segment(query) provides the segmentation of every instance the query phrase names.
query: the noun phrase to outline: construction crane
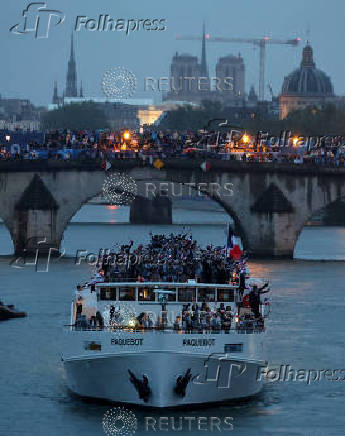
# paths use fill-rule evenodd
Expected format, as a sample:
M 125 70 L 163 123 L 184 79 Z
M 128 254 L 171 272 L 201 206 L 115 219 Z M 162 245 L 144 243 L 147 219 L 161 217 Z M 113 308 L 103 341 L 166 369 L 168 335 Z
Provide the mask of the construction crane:
M 302 38 L 289 39 L 285 40 L 277 39 L 270 39 L 269 37 L 259 38 L 232 38 L 216 37 L 212 37 L 206 33 L 205 38 L 208 42 L 237 43 L 251 44 L 255 46 L 260 48 L 260 58 L 259 91 L 259 101 L 264 101 L 265 81 L 265 72 L 266 50 L 266 46 L 270 44 L 297 46 L 300 42 Z M 180 40 L 201 41 L 204 37 L 187 36 L 178 36 L 177 39 Z

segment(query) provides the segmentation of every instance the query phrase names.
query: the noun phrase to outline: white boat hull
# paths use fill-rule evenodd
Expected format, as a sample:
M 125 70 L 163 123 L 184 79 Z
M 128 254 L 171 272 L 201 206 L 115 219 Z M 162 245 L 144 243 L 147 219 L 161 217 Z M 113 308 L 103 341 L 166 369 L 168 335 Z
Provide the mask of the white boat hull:
M 234 399 L 252 396 L 261 390 L 263 382 L 258 376 L 261 367 L 265 366 L 265 361 L 244 356 L 239 357 L 215 352 L 217 350 L 165 350 L 158 347 L 156 350 L 129 351 L 99 353 L 95 352 L 77 356 L 63 357 L 68 387 L 74 392 L 83 397 L 89 397 L 103 399 L 118 403 L 127 403 L 150 407 L 174 407 L 226 401 Z M 146 375 L 150 393 L 144 398 L 140 398 L 140 392 L 131 379 L 130 371 L 140 381 Z M 176 383 L 179 376 L 185 376 L 190 369 L 191 377 L 185 388 L 185 392 L 175 392 Z M 246 341 L 249 347 L 253 348 L 253 344 L 248 344 L 248 338 L 256 343 L 260 335 L 235 335 Z M 229 340 L 233 335 L 217 335 L 217 340 Z M 172 334 L 165 338 L 172 338 Z

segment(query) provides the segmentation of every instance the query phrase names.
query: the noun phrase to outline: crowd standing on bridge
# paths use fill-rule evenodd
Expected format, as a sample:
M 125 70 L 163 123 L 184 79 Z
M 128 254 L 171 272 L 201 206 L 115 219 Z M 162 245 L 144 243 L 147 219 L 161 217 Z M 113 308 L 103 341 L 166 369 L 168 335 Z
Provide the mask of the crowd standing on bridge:
M 345 143 L 340 141 L 330 144 L 322 140 L 319 147 L 308 150 L 304 147 L 297 147 L 292 138 L 287 147 L 272 146 L 262 141 L 258 144 L 252 143 L 248 135 L 239 136 L 235 138 L 228 133 L 212 132 L 179 132 L 145 131 L 141 133 L 125 131 L 61 131 L 57 130 L 41 135 L 45 140 L 29 142 L 29 137 L 23 139 L 19 144 L 11 143 L 11 135 L 5 135 L 5 139 L 1 145 L 0 160 L 44 160 L 48 159 L 65 160 L 92 160 L 109 161 L 117 159 L 138 159 L 142 165 L 152 165 L 155 159 L 179 158 L 184 159 L 191 159 L 195 158 L 210 159 L 236 160 L 248 162 L 276 162 L 280 163 L 345 166 Z M 16 139 L 20 142 L 17 134 Z

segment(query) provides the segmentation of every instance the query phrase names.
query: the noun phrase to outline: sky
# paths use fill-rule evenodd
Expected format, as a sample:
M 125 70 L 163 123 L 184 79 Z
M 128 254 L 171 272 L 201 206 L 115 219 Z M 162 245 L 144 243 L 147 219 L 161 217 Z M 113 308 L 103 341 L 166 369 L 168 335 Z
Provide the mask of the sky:
M 344 51 L 345 29 L 344 21 L 345 9 L 344 0 L 255 0 L 173 0 L 46 0 L 46 9 L 58 10 L 65 16 L 65 20 L 57 26 L 51 26 L 48 38 L 36 39 L 34 32 L 19 34 L 8 31 L 12 26 L 23 22 L 22 12 L 31 2 L 27 0 L 6 0 L 0 19 L 2 58 L 0 73 L 0 93 L 3 98 L 27 98 L 37 105 L 51 104 L 54 79 L 58 82 L 60 94 L 65 86 L 71 34 L 78 16 L 85 16 L 91 19 L 107 14 L 115 19 L 165 19 L 166 31 L 135 31 L 127 35 L 123 32 L 109 32 L 89 31 L 84 28 L 75 34 L 78 80 L 83 80 L 84 92 L 87 96 L 103 97 L 101 84 L 103 75 L 110 68 L 120 66 L 132 71 L 137 76 L 137 91 L 133 98 L 153 98 L 159 102 L 160 92 L 144 91 L 144 77 L 168 77 L 172 56 L 177 52 L 201 56 L 201 43 L 197 41 L 177 41 L 177 35 L 201 35 L 202 21 L 206 21 L 206 30 L 211 36 L 228 37 L 259 38 L 266 37 L 284 39 L 302 37 L 301 45 L 296 48 L 283 45 L 268 46 L 266 64 L 266 97 L 269 98 L 268 82 L 272 83 L 274 93 L 279 94 L 285 76 L 299 66 L 302 49 L 308 38 L 311 42 L 317 66 L 331 77 L 337 95 L 345 95 L 345 55 Z M 246 70 L 246 87 L 247 93 L 253 84 L 258 93 L 259 63 L 259 50 L 248 44 L 207 43 L 207 59 L 211 77 L 215 74 L 215 65 L 219 57 L 240 52 L 244 59 Z M 40 30 L 46 27 L 42 20 Z

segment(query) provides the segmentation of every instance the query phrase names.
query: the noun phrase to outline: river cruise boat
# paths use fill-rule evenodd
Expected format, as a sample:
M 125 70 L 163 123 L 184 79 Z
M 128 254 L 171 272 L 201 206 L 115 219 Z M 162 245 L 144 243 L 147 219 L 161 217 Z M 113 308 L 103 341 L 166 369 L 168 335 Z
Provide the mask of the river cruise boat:
M 247 278 L 245 289 L 237 282 L 217 284 L 203 283 L 192 280 L 183 283 L 177 282 L 108 281 L 79 286 L 75 293 L 71 307 L 70 325 L 66 327 L 66 340 L 62 358 L 68 387 L 79 396 L 109 400 L 113 402 L 160 408 L 202 404 L 220 402 L 252 396 L 261 390 L 263 383 L 262 377 L 258 377 L 261 368 L 267 365 L 264 352 L 265 323 L 269 309 L 268 298 L 261 295 L 269 284 Z M 259 300 L 250 297 L 254 283 Z

